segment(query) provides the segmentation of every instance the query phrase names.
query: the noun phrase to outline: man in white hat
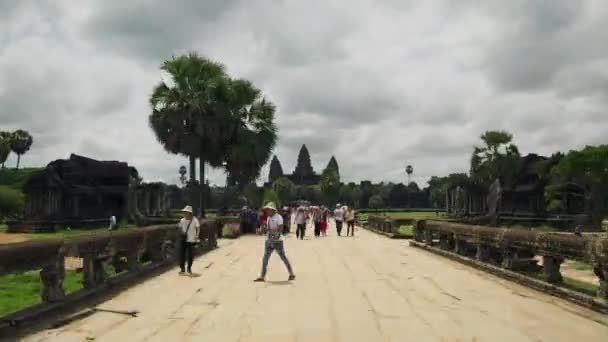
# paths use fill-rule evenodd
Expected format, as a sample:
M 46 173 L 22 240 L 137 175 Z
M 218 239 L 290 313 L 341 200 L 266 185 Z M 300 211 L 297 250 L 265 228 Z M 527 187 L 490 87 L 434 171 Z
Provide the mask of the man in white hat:
M 283 219 L 277 211 L 275 204 L 273 202 L 269 202 L 263 209 L 268 212 L 267 227 L 267 239 L 265 242 L 265 250 L 262 262 L 261 276 L 254 280 L 257 282 L 264 282 L 267 271 L 267 267 L 270 256 L 275 250 L 284 263 L 289 273 L 289 280 L 294 280 L 295 276 L 290 263 L 285 253 L 284 244 L 282 238 Z
M 193 211 L 192 207 L 188 205 L 182 211 L 184 216 L 178 224 L 180 236 L 179 241 L 179 254 L 180 270 L 179 274 L 182 275 L 187 271 L 191 276 L 192 272 L 192 267 L 194 256 L 194 248 L 197 243 L 201 241 L 199 240 L 200 230 L 200 224 L 196 217 L 193 216 Z M 186 267 L 186 261 L 187 263 L 187 270 Z

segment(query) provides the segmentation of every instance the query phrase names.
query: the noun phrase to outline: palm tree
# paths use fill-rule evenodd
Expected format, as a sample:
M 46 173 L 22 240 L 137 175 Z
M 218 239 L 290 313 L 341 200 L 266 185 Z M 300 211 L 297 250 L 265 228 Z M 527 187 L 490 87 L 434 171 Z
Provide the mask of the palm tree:
M 408 178 L 408 184 L 409 186 L 411 175 L 412 175 L 414 170 L 413 171 L 413 166 L 411 165 L 407 165 L 405 170 L 407 174 Z
M 181 184 L 184 185 L 186 182 L 186 175 L 187 171 L 186 166 L 182 165 L 179 169 L 180 179 Z
M 408 188 L 407 192 L 408 196 L 408 208 L 411 207 L 410 196 L 411 190 L 409 187 L 409 186 L 411 182 L 411 175 L 412 175 L 414 170 L 412 165 L 407 165 L 406 167 L 406 171 L 408 179 L 408 183 L 407 188 Z
M 150 123 L 159 140 L 169 152 L 190 156 L 190 179 L 194 182 L 195 166 L 194 158 L 198 157 L 201 185 L 205 179 L 205 164 L 215 167 L 224 167 L 236 176 L 245 175 L 256 178 L 262 165 L 267 161 L 276 140 L 276 128 L 273 122 L 275 109 L 271 103 L 261 98 L 260 91 L 247 80 L 232 80 L 226 73 L 223 65 L 199 56 L 195 52 L 166 61 L 161 68 L 171 76 L 171 82 L 161 82 L 155 89 L 150 100 L 153 108 Z M 203 196 L 199 194 L 201 209 L 204 205 Z
M 231 185 L 238 185 L 241 190 L 249 183 L 257 179 L 263 166 L 268 162 L 277 139 L 277 130 L 273 120 L 276 108 L 271 102 L 261 97 L 261 92 L 253 86 L 249 81 L 238 80 L 233 82 L 234 99 L 240 99 L 232 103 L 232 111 L 238 117 L 237 124 L 237 133 L 224 164 L 225 170 L 229 177 Z
M 26 131 L 19 129 L 12 133 L 11 136 L 10 146 L 12 151 L 17 155 L 17 163 L 16 168 L 19 169 L 21 155 L 25 154 L 30 148 L 33 143 L 33 139 L 31 135 Z
M 10 141 L 5 140 L 2 138 L 0 138 L 0 163 L 3 170 L 5 167 L 5 163 L 11 151 L 10 142 Z
M 170 81 L 161 81 L 154 89 L 150 99 L 152 113 L 149 118 L 150 125 L 156 135 L 157 139 L 168 152 L 189 157 L 190 177 L 189 185 L 194 186 L 196 181 L 196 157 L 201 158 L 200 165 L 201 179 L 204 179 L 204 161 L 218 146 L 218 139 L 202 139 L 200 131 L 209 131 L 213 134 L 219 134 L 214 123 L 210 110 L 216 101 L 213 95 L 224 87 L 219 86 L 225 83 L 226 74 L 223 65 L 201 57 L 193 53 L 166 60 L 160 68 L 170 75 Z M 190 201 L 192 205 L 196 208 L 201 196 L 192 191 Z

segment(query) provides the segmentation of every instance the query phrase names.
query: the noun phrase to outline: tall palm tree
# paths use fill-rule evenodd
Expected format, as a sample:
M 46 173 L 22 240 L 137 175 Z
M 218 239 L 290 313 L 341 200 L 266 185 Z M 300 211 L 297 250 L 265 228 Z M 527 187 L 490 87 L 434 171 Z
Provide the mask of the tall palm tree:
M 407 165 L 406 167 L 406 171 L 408 178 L 408 182 L 407 186 L 408 192 L 407 191 L 408 197 L 408 207 L 411 207 L 410 196 L 411 190 L 409 186 L 411 182 L 411 175 L 412 175 L 414 170 L 412 165 Z
M 406 171 L 408 178 L 408 187 L 410 182 L 411 182 L 410 177 L 411 179 L 411 174 L 413 174 L 413 166 L 411 165 L 407 165 L 406 167 Z
M 223 92 L 226 76 L 223 65 L 199 56 L 195 52 L 166 60 L 160 68 L 170 76 L 170 80 L 160 82 L 154 89 L 150 99 L 150 103 L 153 111 L 149 118 L 150 124 L 155 133 L 158 140 L 168 152 L 189 157 L 190 177 L 190 185 L 194 186 L 196 179 L 196 157 L 201 158 L 200 167 L 201 177 L 204 181 L 204 159 L 212 154 L 221 142 L 216 139 L 204 139 L 204 133 L 210 131 L 212 135 L 220 132 L 214 130 L 213 115 L 210 113 L 213 105 L 217 102 L 214 96 Z M 201 196 L 191 192 L 191 204 L 196 207 Z M 212 161 L 217 162 L 217 158 Z
M 271 102 L 261 97 L 261 92 L 249 82 L 244 80 L 236 80 L 233 84 L 234 99 L 232 111 L 238 119 L 236 136 L 226 158 L 225 169 L 232 184 L 227 185 L 238 185 L 241 190 L 244 186 L 258 178 L 262 167 L 268 162 L 277 139 L 277 129 L 274 123 L 274 116 L 276 108 Z
M 30 148 L 33 143 L 33 139 L 29 132 L 20 129 L 12 133 L 11 138 L 10 145 L 11 149 L 17 156 L 17 163 L 16 168 L 19 169 L 21 155 L 25 154 Z
M 179 169 L 180 179 L 181 184 L 184 185 L 186 181 L 187 178 L 186 177 L 187 170 L 186 166 L 182 165 Z
M 4 169 L 5 167 L 5 163 L 11 151 L 10 143 L 11 142 L 0 137 L 0 160 L 1 168 Z

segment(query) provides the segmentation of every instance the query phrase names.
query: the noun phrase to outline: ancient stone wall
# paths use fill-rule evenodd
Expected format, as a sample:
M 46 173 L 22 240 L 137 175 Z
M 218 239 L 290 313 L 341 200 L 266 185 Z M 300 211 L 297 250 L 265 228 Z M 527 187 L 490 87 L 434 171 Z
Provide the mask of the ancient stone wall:
M 560 271 L 560 264 L 566 259 L 575 260 L 591 264 L 600 281 L 599 297 L 608 299 L 608 239 L 579 237 L 572 234 L 538 232 L 526 230 L 499 228 L 484 226 L 476 226 L 442 221 L 422 220 L 416 223 L 414 240 L 462 255 L 473 257 L 480 261 L 495 263 L 509 270 L 532 269 L 539 267 L 535 256 L 542 256 L 543 260 L 542 270 L 545 276 L 545 280 L 550 283 L 559 283 L 563 281 Z
M 176 249 L 178 231 L 175 224 L 153 226 L 128 230 L 103 233 L 67 240 L 30 241 L 16 244 L 0 245 L 0 276 L 9 273 L 39 270 L 42 284 L 41 297 L 43 303 L 50 303 L 63 302 L 67 299 L 63 285 L 65 274 L 65 257 L 81 258 L 83 262 L 82 274 L 84 287 L 89 290 L 105 284 L 108 280 L 104 264 L 113 266 L 116 272 L 137 272 L 144 266 L 144 262 L 150 262 L 146 266 L 162 265 L 174 263 L 177 256 Z M 200 243 L 197 247 L 198 253 L 217 247 L 217 232 L 220 222 L 216 220 L 204 220 L 201 225 Z M 24 315 L 14 314 L 16 318 Z

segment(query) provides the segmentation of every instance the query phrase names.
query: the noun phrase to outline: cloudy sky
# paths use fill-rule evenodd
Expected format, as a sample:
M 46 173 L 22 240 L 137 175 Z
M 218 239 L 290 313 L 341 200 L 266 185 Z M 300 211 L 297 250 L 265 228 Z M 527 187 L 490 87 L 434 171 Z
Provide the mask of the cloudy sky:
M 145 179 L 177 182 L 177 168 L 187 160 L 163 152 L 146 123 L 150 110 L 147 100 L 154 85 L 160 80 L 159 63 L 172 55 L 193 50 L 224 63 L 232 76 L 252 79 L 276 105 L 280 138 L 276 150 L 286 172 L 293 170 L 299 147 L 306 142 L 315 168 L 321 171 L 332 154 L 338 159 L 343 180 L 403 181 L 405 164 L 414 165 L 416 181 L 423 185 L 430 176 L 466 170 L 472 147 L 485 129 L 504 129 L 512 132 L 522 152 L 548 153 L 608 142 L 608 3 L 604 0 L 430 0 L 426 1 L 332 0 L 205 0 L 162 1 L 152 0 L 55 0 L 0 1 L 0 130 L 28 129 L 36 141 L 22 163 L 27 166 L 42 166 L 57 158 L 66 158 L 72 152 L 95 158 L 127 161 L 137 167 Z M 223 173 L 211 172 L 211 183 L 223 184 Z

